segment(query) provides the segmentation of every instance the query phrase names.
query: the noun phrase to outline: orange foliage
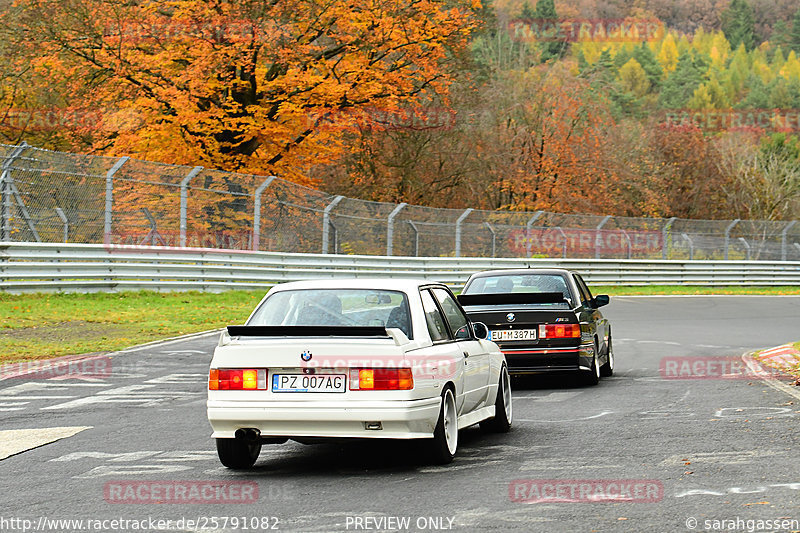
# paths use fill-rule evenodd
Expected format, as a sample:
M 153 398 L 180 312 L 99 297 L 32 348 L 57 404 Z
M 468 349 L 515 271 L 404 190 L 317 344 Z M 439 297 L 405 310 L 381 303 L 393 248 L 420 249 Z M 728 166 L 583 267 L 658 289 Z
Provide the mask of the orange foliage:
M 475 24 L 473 11 L 480 3 L 463 0 L 327 0 L 234 1 L 216 0 L 145 0 L 134 2 L 111 0 L 17 0 L 13 19 L 5 29 L 14 35 L 19 68 L 31 67 L 39 79 L 60 91 L 56 104 L 106 109 L 102 122 L 79 134 L 91 137 L 95 150 L 108 154 L 135 154 L 138 158 L 265 175 L 273 174 L 309 184 L 309 166 L 334 160 L 343 148 L 341 136 L 318 125 L 328 112 L 379 106 L 390 111 L 417 100 L 424 93 L 446 95 L 451 76 L 444 65 L 452 51 L 462 49 Z

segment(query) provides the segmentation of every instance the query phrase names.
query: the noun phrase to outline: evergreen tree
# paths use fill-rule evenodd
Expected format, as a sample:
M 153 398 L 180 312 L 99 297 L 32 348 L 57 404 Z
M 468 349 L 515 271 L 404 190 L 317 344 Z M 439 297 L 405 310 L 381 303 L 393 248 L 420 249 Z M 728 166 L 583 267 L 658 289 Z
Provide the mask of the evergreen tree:
M 641 66 L 645 72 L 652 88 L 658 88 L 661 84 L 662 78 L 664 73 L 657 59 L 655 54 L 648 44 L 643 42 L 640 46 L 635 48 L 633 52 L 633 57 Z
M 729 6 L 721 15 L 722 27 L 724 33 L 731 45 L 731 49 L 736 49 L 742 43 L 748 51 L 753 49 L 755 45 L 755 21 L 754 12 L 752 7 L 747 0 L 732 0 Z
M 583 73 L 589 68 L 589 64 L 582 49 L 578 47 L 576 55 L 579 73 Z
M 633 56 L 632 50 L 629 50 L 628 47 L 623 46 L 622 48 L 618 50 L 613 59 L 615 67 L 619 69 L 628 62 Z
M 531 7 L 529 2 L 527 0 L 523 3 L 519 17 L 520 19 L 530 20 L 536 18 L 535 12 Z
M 747 96 L 734 106 L 739 109 L 766 109 L 770 107 L 770 90 L 764 83 L 760 76 L 755 75 L 751 75 L 746 82 L 745 86 L 747 90 Z
M 659 104 L 664 108 L 678 108 L 685 107 L 690 98 L 692 98 L 696 90 L 704 81 L 704 76 L 708 69 L 708 62 L 700 55 L 686 51 L 678 57 L 676 69 L 669 76 L 663 84 L 659 97 Z
M 543 27 L 548 27 L 552 24 L 555 29 L 558 25 L 558 16 L 555 7 L 554 0 L 538 0 L 536 4 L 534 15 L 535 23 Z M 567 47 L 567 42 L 563 40 L 557 35 L 558 31 L 552 31 L 555 35 L 548 40 L 540 42 L 541 56 L 541 62 L 545 62 L 562 57 Z M 525 11 L 525 5 L 522 10 Z
M 800 8 L 798 8 L 794 15 L 792 22 L 792 26 L 788 41 L 788 46 L 797 53 L 800 53 Z
M 770 37 L 770 44 L 774 47 L 790 47 L 790 31 L 785 20 L 777 20 L 774 25 L 772 33 Z

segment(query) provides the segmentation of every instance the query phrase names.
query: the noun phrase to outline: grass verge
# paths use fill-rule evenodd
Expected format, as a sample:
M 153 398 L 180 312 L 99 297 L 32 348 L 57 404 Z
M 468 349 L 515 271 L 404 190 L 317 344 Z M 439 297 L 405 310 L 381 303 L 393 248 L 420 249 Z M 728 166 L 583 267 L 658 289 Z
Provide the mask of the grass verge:
M 86 294 L 32 294 L 18 295 L 0 294 L 0 363 L 39 359 L 72 354 L 112 351 L 151 341 L 218 328 L 231 324 L 242 324 L 265 292 L 261 291 L 231 291 L 220 293 L 182 292 L 178 293 L 134 292 Z
M 155 340 L 243 323 L 263 294 L 263 290 L 253 291 L 231 291 L 220 293 L 182 292 L 176 293 L 134 292 L 86 294 L 36 294 L 12 295 L 0 293 L 0 363 L 40 359 L 64 355 L 113 351 Z M 719 288 L 679 286 L 610 287 L 592 286 L 594 294 L 628 295 L 749 294 L 777 295 L 800 294 L 800 287 L 723 287 Z

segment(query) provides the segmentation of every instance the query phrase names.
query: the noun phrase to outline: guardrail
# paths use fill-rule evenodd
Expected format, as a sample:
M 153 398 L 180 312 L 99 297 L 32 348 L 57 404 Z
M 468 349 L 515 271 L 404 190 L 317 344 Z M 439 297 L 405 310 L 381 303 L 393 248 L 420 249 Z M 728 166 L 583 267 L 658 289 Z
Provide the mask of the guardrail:
M 426 258 L 234 251 L 229 250 L 101 245 L 3 242 L 0 246 L 0 292 L 86 292 L 136 290 L 192 290 L 215 291 L 230 289 L 265 289 L 279 282 L 320 278 L 365 277 L 393 278 L 418 277 L 445 282 L 456 287 L 461 286 L 470 274 L 478 271 L 499 268 L 552 267 L 579 270 L 588 283 L 599 285 L 641 285 L 652 284 L 697 285 L 800 285 L 800 262 L 633 260 L 485 258 L 430 257 Z

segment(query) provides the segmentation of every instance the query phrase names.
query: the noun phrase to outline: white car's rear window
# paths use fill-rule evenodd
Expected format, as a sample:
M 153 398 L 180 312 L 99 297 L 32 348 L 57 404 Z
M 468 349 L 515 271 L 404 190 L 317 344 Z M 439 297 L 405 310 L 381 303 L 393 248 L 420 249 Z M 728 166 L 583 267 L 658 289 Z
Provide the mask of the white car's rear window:
M 363 289 L 304 289 L 275 292 L 264 301 L 252 316 L 246 325 L 283 326 L 381 326 L 400 329 L 409 339 L 413 338 L 407 297 L 405 293 L 396 291 Z

